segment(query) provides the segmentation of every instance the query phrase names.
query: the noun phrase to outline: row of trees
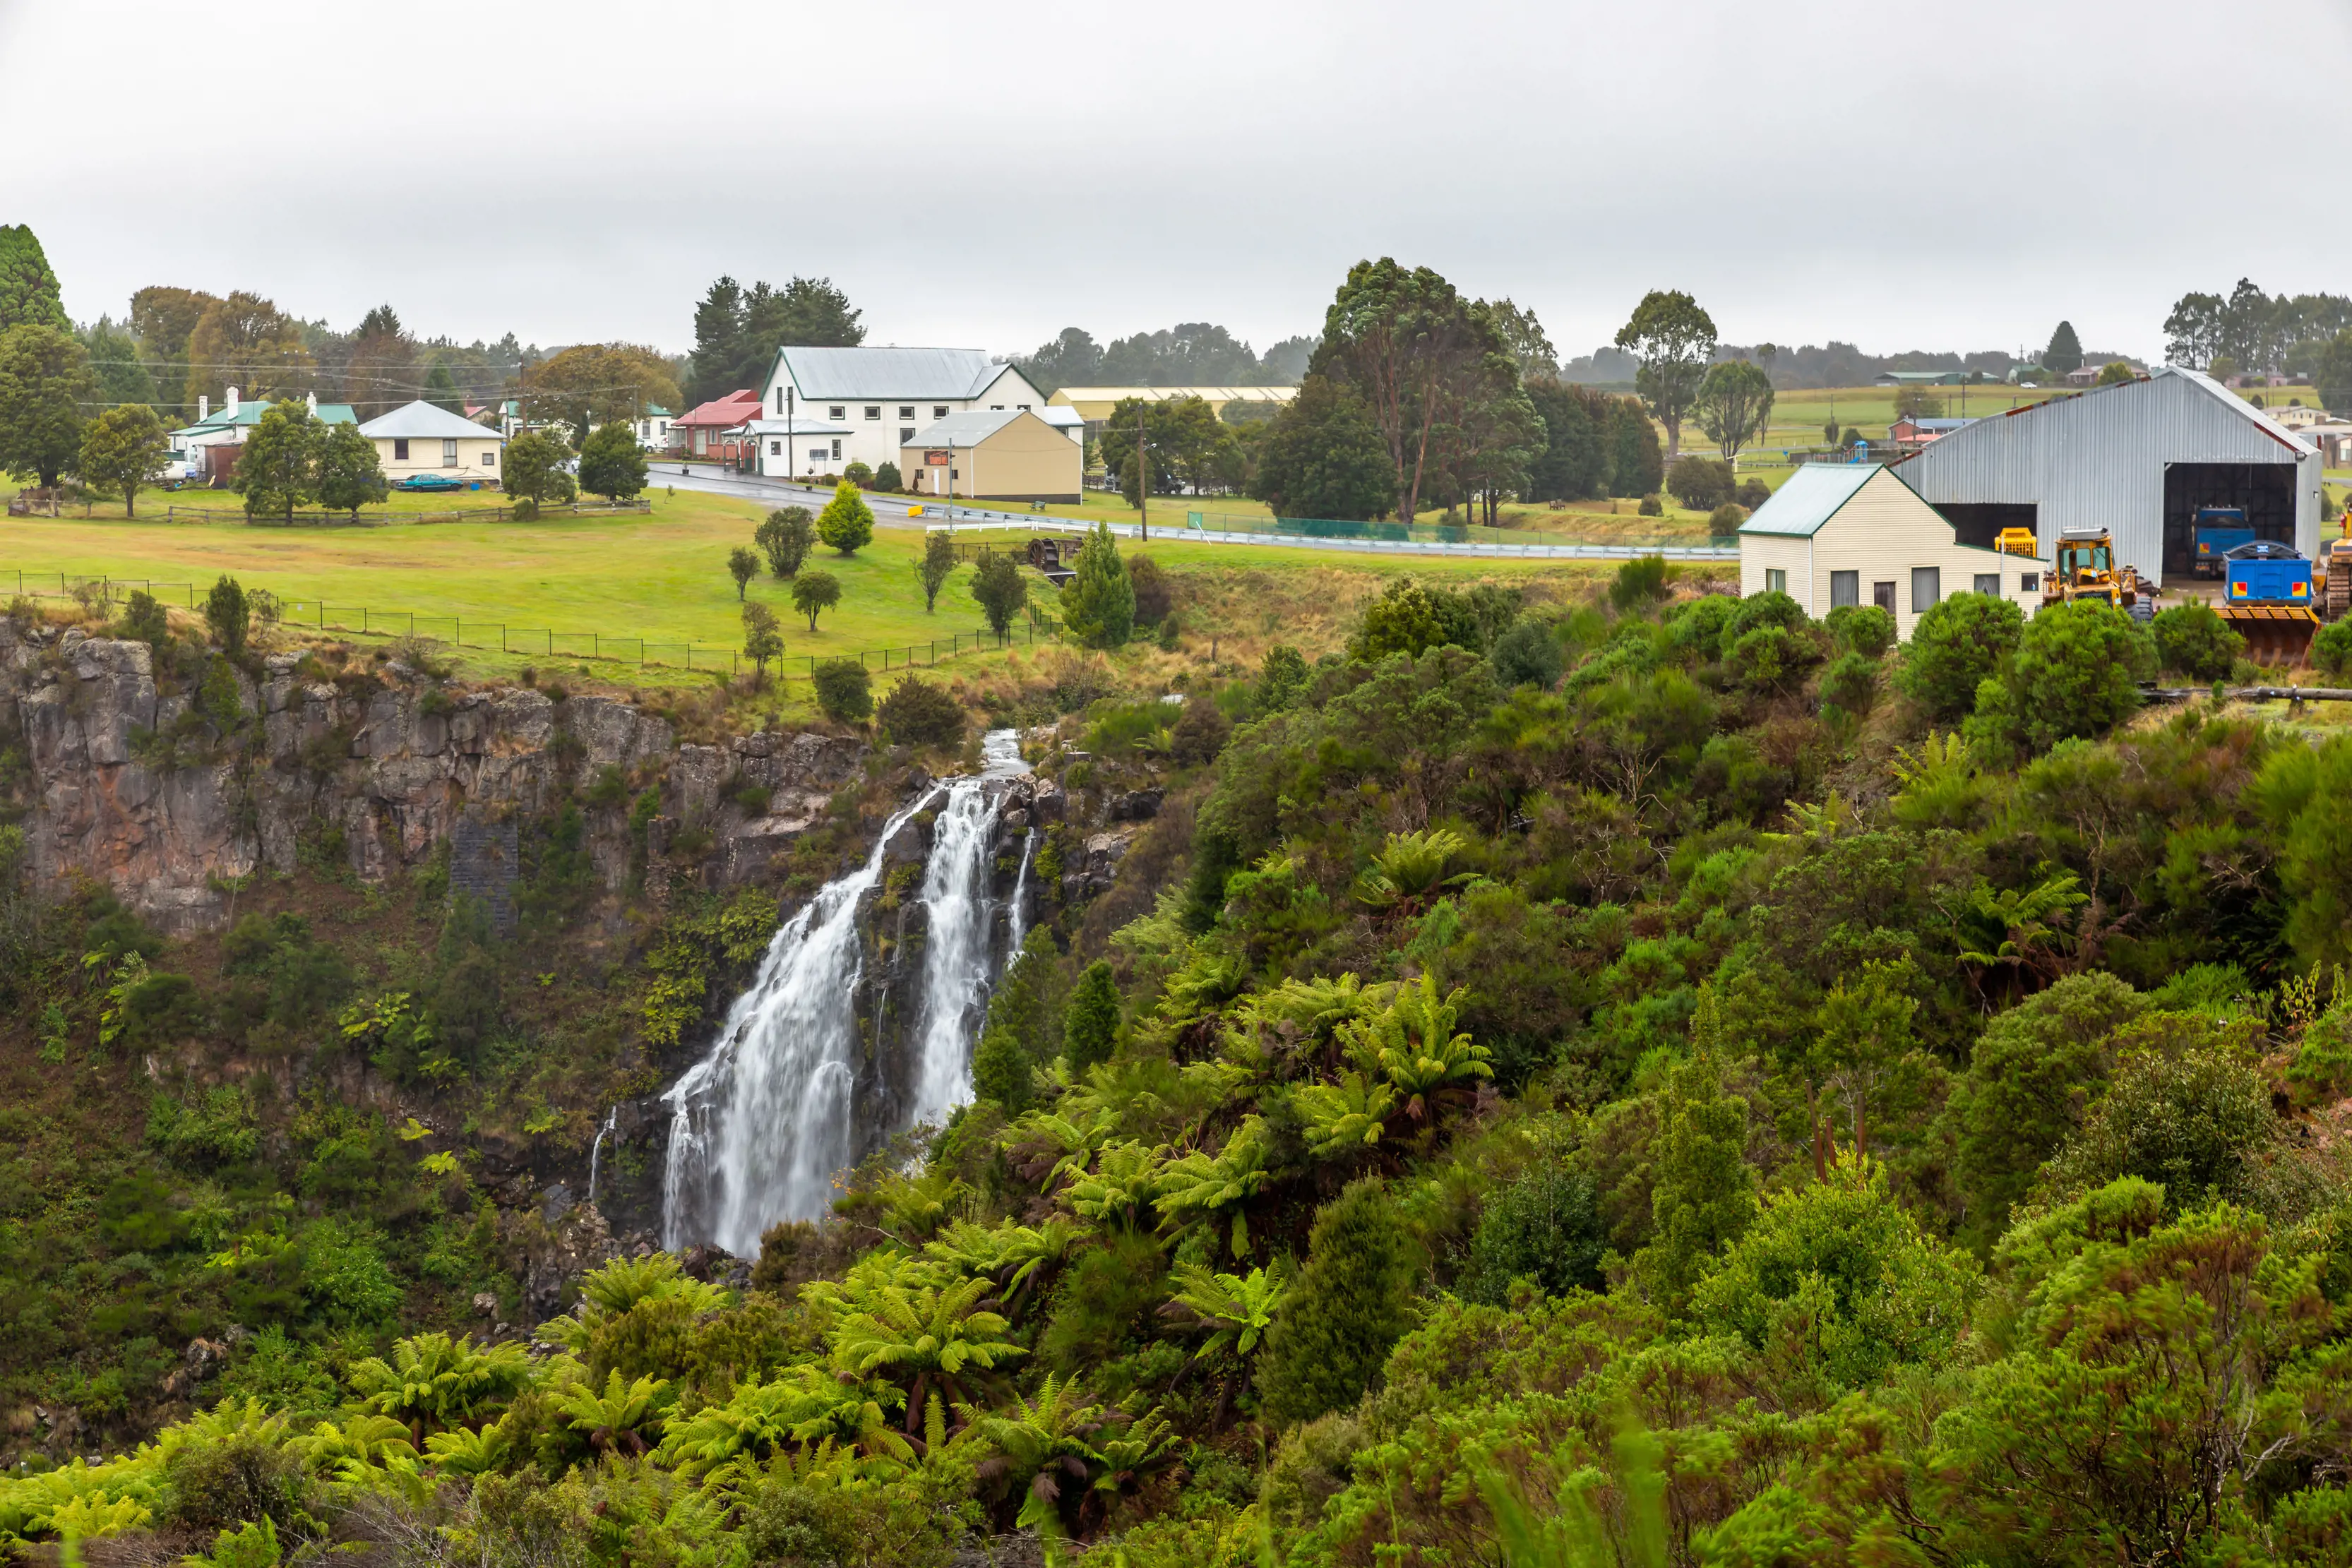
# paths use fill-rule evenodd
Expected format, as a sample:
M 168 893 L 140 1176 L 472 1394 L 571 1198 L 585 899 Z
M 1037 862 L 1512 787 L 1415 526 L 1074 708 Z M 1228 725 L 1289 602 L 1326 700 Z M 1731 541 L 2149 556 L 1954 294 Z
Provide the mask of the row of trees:
M 695 311 L 695 345 L 684 375 L 684 400 L 691 405 L 716 399 L 741 387 L 763 387 L 779 347 L 855 347 L 862 343 L 866 331 L 844 292 L 826 278 L 794 277 L 779 289 L 761 280 L 746 288 L 731 277 L 722 276 L 712 284 Z
M 2179 298 L 2164 323 L 2168 361 L 2195 368 L 2210 370 L 2219 360 L 2234 371 L 2317 375 L 2327 350 L 2352 327 L 2352 298 L 2326 294 L 2269 296 L 2250 279 L 2242 277 L 2229 295 L 2191 291 Z
M 1304 375 L 1318 340 L 1311 336 L 1294 336 L 1273 344 L 1262 357 L 1222 325 L 1195 321 L 1101 343 L 1083 329 L 1071 326 L 1028 355 L 1017 357 L 1015 362 L 1036 387 L 1047 394 L 1067 385 L 1164 386 L 1281 385 L 1294 383 Z

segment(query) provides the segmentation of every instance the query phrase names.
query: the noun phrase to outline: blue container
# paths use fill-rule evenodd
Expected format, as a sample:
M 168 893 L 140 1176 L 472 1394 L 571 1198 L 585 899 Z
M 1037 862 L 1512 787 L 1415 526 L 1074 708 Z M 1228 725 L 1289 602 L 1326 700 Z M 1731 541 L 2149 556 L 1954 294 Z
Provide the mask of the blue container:
M 2276 541 L 2253 541 L 2233 549 L 2226 557 L 2224 602 L 2230 605 L 2266 605 L 2308 607 L 2312 601 L 2312 563 L 2290 547 Z

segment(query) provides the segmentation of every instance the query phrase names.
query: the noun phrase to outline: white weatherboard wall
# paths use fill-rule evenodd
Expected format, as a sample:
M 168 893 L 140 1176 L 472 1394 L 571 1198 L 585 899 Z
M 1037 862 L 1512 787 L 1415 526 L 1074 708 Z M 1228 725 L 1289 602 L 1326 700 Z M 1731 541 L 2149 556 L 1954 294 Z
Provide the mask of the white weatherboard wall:
M 978 350 L 887 347 L 816 348 L 790 347 L 779 350 L 763 389 L 762 417 L 772 421 L 810 421 L 845 426 L 841 462 L 863 461 L 872 467 L 899 460 L 901 450 L 920 430 L 953 414 L 975 411 L 1043 409 L 1047 401 L 1015 367 Z
M 2030 618 L 2040 603 L 2042 584 L 2052 562 L 1958 544 L 1949 523 L 1889 469 L 1878 465 L 1809 465 L 1801 468 L 1739 528 L 1742 596 L 1768 591 L 1773 572 L 1784 573 L 1785 590 L 1812 618 L 1821 619 L 1832 609 L 1833 573 L 1853 571 L 1859 603 L 1874 603 L 1875 585 L 1890 582 L 1898 637 L 1909 639 L 1927 605 L 1916 602 L 1916 570 L 1933 569 L 1939 599 L 1976 590 L 1979 578 L 1997 579 L 1999 596 L 2019 603 Z
M 2045 555 L 2053 551 L 2062 529 L 2112 529 L 2118 560 L 2161 582 L 2166 468 L 2171 463 L 2280 464 L 2294 465 L 2295 548 L 2311 556 L 2318 548 L 2324 459 L 2315 447 L 2210 379 L 2195 371 L 2163 366 L 2144 380 L 2119 383 L 1979 420 L 1901 461 L 1900 475 L 1918 494 L 1937 504 L 2037 504 L 2039 544 Z

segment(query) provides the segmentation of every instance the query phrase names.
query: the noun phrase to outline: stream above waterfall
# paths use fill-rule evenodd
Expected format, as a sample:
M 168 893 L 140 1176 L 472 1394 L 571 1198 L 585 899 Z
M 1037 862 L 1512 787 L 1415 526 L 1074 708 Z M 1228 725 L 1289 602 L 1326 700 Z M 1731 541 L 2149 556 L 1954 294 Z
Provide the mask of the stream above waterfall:
M 1014 732 L 999 729 L 984 737 L 982 771 L 931 783 L 889 818 L 863 864 L 824 886 L 774 934 L 752 981 L 731 1005 L 709 1052 L 660 1096 L 670 1121 L 662 1182 L 662 1236 L 666 1248 L 709 1242 L 740 1257 L 757 1256 L 761 1231 L 780 1220 L 817 1218 L 829 1211 L 837 1175 L 911 1126 L 939 1124 L 971 1097 L 970 1059 L 990 992 L 1024 922 L 1031 830 L 1007 826 L 1007 800 L 1029 789 Z

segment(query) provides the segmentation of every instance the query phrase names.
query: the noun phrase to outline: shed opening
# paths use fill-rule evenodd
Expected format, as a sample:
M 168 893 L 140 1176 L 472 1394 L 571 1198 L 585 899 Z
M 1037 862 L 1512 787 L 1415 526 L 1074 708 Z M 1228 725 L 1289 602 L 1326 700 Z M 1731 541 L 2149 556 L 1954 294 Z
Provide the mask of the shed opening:
M 1945 503 L 1935 507 L 1953 527 L 1957 544 L 1988 549 L 1995 548 L 1999 534 L 2006 528 L 2021 528 L 2039 536 L 2037 503 Z
M 2166 466 L 2163 518 L 2162 574 L 2167 578 L 2189 576 L 2195 562 L 2195 516 L 2200 507 L 2242 507 L 2256 538 L 2294 544 L 2296 466 L 2290 463 L 2172 463 Z

